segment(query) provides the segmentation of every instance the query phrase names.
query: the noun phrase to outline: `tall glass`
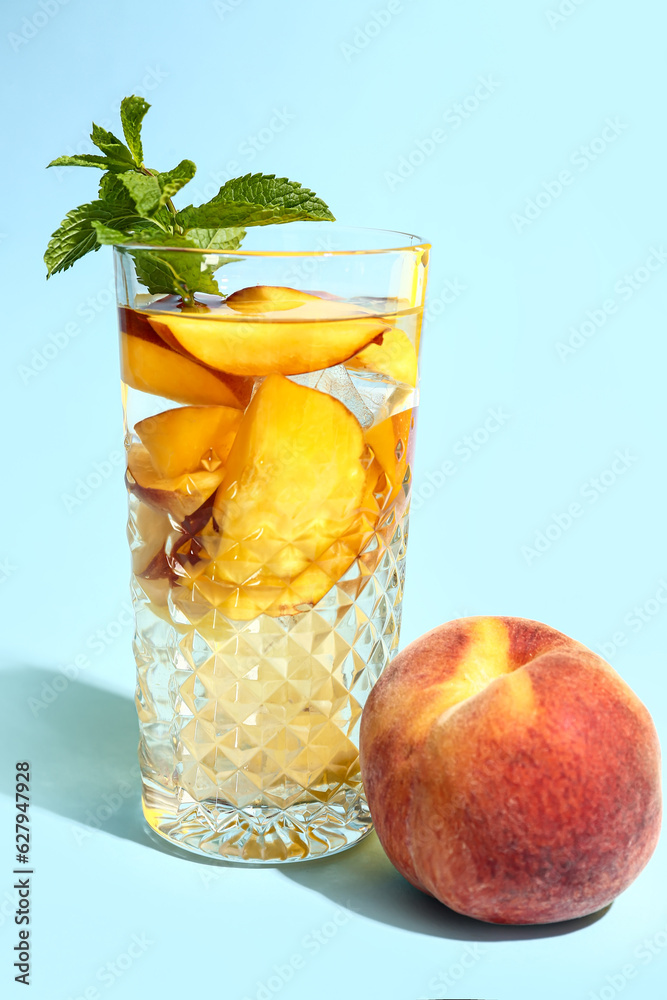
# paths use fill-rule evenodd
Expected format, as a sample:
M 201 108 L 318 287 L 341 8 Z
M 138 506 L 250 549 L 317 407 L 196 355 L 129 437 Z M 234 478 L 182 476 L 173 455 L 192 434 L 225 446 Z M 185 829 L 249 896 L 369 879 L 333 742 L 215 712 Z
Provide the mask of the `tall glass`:
M 221 859 L 272 863 L 324 856 L 351 846 L 372 829 L 357 760 L 359 720 L 368 692 L 397 649 L 403 590 L 418 378 L 418 359 L 429 246 L 405 234 L 306 223 L 253 229 L 239 253 L 119 246 L 114 248 L 119 308 L 133 598 L 136 616 L 135 648 L 144 814 L 155 832 L 182 848 Z M 175 294 L 183 274 L 207 292 Z M 174 295 L 162 292 L 166 273 L 176 281 Z

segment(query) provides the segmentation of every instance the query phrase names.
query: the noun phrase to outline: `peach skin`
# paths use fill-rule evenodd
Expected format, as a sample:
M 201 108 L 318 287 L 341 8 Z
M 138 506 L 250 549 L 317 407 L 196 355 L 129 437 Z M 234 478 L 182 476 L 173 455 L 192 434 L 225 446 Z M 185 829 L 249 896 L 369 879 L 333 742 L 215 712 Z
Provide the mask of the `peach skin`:
M 390 860 L 410 882 L 458 912 L 487 922 L 517 924 L 549 923 L 588 915 L 609 904 L 635 880 L 650 858 L 659 836 L 661 810 L 659 742 L 649 711 L 624 681 L 598 654 L 545 624 L 518 618 L 479 618 L 451 621 L 418 638 L 396 657 L 372 690 L 362 717 L 360 747 L 362 775 L 378 836 Z

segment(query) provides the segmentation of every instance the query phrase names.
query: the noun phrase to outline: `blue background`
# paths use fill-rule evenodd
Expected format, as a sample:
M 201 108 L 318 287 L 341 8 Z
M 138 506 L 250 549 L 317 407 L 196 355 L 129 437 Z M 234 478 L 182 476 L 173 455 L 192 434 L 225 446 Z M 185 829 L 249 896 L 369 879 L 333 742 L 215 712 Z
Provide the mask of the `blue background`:
M 532 930 L 493 928 L 453 916 L 395 876 L 373 838 L 340 859 L 287 869 L 237 871 L 178 858 L 149 843 L 138 813 L 124 491 L 118 459 L 122 441 L 110 251 L 103 250 L 46 284 L 41 256 L 49 235 L 70 208 L 94 196 L 97 172 L 43 169 L 59 153 L 94 150 L 86 138 L 92 119 L 117 131 L 117 107 L 125 94 L 142 93 L 153 105 L 143 131 L 148 163 L 165 169 L 187 155 L 199 165 L 192 194 L 204 200 L 230 175 L 260 169 L 301 180 L 327 200 L 342 223 L 415 231 L 433 242 L 419 433 L 403 642 L 453 616 L 501 613 L 541 619 L 604 653 L 650 707 L 662 735 L 666 730 L 664 680 L 667 622 L 664 399 L 666 274 L 664 5 L 655 0 L 400 1 L 237 0 L 181 3 L 152 0 L 13 0 L 1 6 L 4 206 L 0 226 L 3 285 L 3 469 L 1 559 L 3 691 L 3 794 L 11 789 L 13 761 L 27 756 L 34 766 L 34 998 L 203 994 L 235 999 L 377 997 L 392 1000 L 475 996 L 495 1000 L 627 997 L 658 1000 L 667 980 L 667 864 L 663 844 L 640 879 L 599 920 Z M 12 811 L 5 796 L 0 830 L 0 977 L 9 996 L 23 995 L 13 980 Z M 64 498 L 95 471 L 100 484 L 75 507 Z M 491 408 L 503 416 L 485 428 Z

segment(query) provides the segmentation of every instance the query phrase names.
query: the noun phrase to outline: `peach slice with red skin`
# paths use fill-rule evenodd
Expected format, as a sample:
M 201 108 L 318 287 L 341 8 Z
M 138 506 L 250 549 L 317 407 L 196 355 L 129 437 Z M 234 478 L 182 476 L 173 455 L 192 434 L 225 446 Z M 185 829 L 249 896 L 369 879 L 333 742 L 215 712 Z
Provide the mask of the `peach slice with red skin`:
M 187 406 L 165 411 L 138 422 L 134 427 L 142 443 L 131 446 L 128 462 L 128 484 L 141 500 L 136 516 L 136 534 L 145 542 L 136 549 L 142 565 L 136 564 L 133 569 L 145 579 L 167 578 L 173 582 L 177 579 L 178 571 L 171 554 L 167 554 L 165 543 L 171 531 L 175 548 L 197 551 L 202 547 L 196 536 L 211 519 L 212 496 L 222 479 L 224 464 L 242 418 L 241 410 L 219 406 Z M 180 529 L 170 520 L 169 515 L 180 522 Z
M 176 352 L 157 335 L 143 315 L 126 308 L 120 308 L 120 333 L 121 379 L 132 388 L 185 404 L 204 405 L 208 404 L 230 406 L 238 408 L 244 406 L 250 396 L 251 386 L 244 385 L 242 380 L 228 378 L 203 366 L 194 359 Z
M 189 561 L 190 545 L 181 547 L 182 555 L 177 556 L 189 579 L 185 578 L 180 581 L 191 588 L 206 602 L 234 620 L 250 620 L 263 613 L 273 616 L 293 615 L 310 610 L 314 607 L 349 568 L 371 539 L 379 516 L 379 505 L 373 493 L 373 485 L 380 469 L 375 465 L 359 512 L 348 532 L 335 540 L 319 557 L 288 583 L 263 569 L 253 578 L 239 585 L 218 578 L 216 563 Z M 206 559 L 206 539 L 197 554 L 201 556 L 202 547 Z M 215 541 L 210 551 L 216 552 Z M 206 533 L 211 540 L 210 526 Z
M 346 361 L 388 329 L 387 322 L 367 310 L 342 301 L 326 299 L 293 289 L 264 286 L 257 286 L 231 294 L 218 313 L 149 313 L 148 318 L 156 333 L 166 341 L 210 368 L 236 376 L 255 376 L 273 374 L 298 374 L 323 369 Z
M 290 614 L 318 602 L 354 560 L 372 532 L 379 508 L 372 492 L 381 469 L 371 459 L 359 422 L 338 400 L 275 374 L 268 376 L 257 391 L 243 419 L 226 463 L 224 477 L 213 504 L 213 519 L 220 533 L 206 537 L 202 561 L 185 567 L 184 585 L 194 587 L 203 598 L 230 617 L 246 621 L 260 613 Z
M 216 490 L 224 477 L 224 464 L 242 420 L 242 413 L 235 408 L 220 406 L 186 406 L 166 411 L 138 422 L 135 429 L 141 441 L 132 445 L 128 455 L 128 471 L 134 491 L 147 503 L 167 511 L 179 522 L 193 514 Z
M 159 476 L 167 479 L 200 469 L 214 471 L 225 463 L 242 419 L 242 413 L 239 409 L 223 406 L 186 406 L 168 410 L 138 422 L 134 429 L 149 453 L 153 465 Z
M 150 454 L 143 444 L 133 443 L 128 454 L 128 487 L 142 500 L 149 505 L 168 512 L 178 522 L 193 514 L 215 491 L 224 477 L 224 466 L 213 471 L 203 470 L 187 472 L 171 477 L 163 477 L 156 470 L 151 460 Z

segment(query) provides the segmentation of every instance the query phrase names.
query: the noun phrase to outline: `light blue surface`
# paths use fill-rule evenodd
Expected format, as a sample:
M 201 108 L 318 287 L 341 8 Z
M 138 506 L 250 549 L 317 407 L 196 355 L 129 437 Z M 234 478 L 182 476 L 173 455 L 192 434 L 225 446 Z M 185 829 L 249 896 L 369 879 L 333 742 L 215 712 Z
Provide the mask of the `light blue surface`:
M 111 255 L 106 249 L 45 284 L 41 256 L 48 237 L 68 209 L 94 196 L 96 172 L 43 170 L 56 154 L 93 148 L 85 142 L 91 119 L 114 129 L 121 97 L 142 91 L 153 106 L 144 128 L 148 161 L 165 169 L 187 155 L 200 166 L 193 193 L 205 199 L 230 175 L 258 169 L 299 179 L 327 200 L 342 223 L 408 230 L 434 243 L 416 473 L 421 502 L 413 515 L 403 642 L 447 619 L 481 612 L 539 618 L 605 653 L 648 705 L 664 735 L 667 566 L 664 525 L 666 273 L 664 6 L 655 0 L 394 1 L 234 0 L 190 3 L 117 0 L 11 0 L 0 13 L 5 150 L 2 232 L 4 399 L 2 533 L 0 540 L 5 708 L 1 791 L 9 791 L 13 760 L 30 757 L 34 771 L 33 998 L 189 996 L 407 1000 L 471 996 L 495 1000 L 660 999 L 667 983 L 667 863 L 664 848 L 604 917 L 585 926 L 513 931 L 455 918 L 400 880 L 372 840 L 339 859 L 289 870 L 223 870 L 172 856 L 150 845 L 137 814 L 132 664 L 126 614 L 128 564 L 124 534 L 125 496 L 116 457 L 121 445 L 115 317 L 110 301 Z M 0 879 L 2 996 L 24 995 L 12 981 L 12 811 L 3 797 Z M 101 464 L 100 486 L 69 512 L 63 498 Z M 564 357 L 562 345 L 590 317 L 598 317 Z M 579 513 L 559 535 L 554 523 L 573 503 Z M 27 699 L 47 697 L 55 679 L 62 690 L 44 710 Z M 482 430 L 491 408 L 502 413 L 491 434 Z

